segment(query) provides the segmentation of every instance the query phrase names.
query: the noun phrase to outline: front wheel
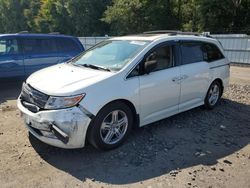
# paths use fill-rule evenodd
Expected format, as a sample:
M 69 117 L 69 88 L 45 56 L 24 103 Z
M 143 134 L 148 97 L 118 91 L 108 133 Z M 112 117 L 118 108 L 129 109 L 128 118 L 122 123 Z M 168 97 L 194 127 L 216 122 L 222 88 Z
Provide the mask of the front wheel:
M 222 93 L 222 88 L 221 84 L 217 81 L 214 81 L 210 86 L 207 93 L 204 103 L 205 103 L 205 107 L 208 109 L 213 109 L 218 103 L 221 97 Z
M 88 141 L 95 147 L 99 149 L 107 150 L 115 148 L 122 144 L 126 139 L 131 129 L 133 121 L 133 115 L 129 107 L 125 104 L 121 102 L 116 102 L 109 104 L 102 109 L 100 111 L 90 125 L 90 129 L 88 133 Z

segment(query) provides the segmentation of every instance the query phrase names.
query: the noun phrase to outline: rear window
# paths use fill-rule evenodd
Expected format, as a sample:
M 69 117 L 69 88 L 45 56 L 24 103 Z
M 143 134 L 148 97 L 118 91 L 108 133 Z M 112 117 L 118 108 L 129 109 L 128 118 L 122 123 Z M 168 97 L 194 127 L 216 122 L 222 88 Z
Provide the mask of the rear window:
M 188 64 L 192 63 L 199 62 L 203 61 L 203 54 L 202 43 L 196 42 L 185 42 L 181 44 L 182 60 L 182 64 Z
M 57 51 L 54 39 L 23 39 L 23 49 L 25 53 L 30 54 L 45 54 L 56 53 Z
M 76 52 L 80 51 L 78 44 L 73 40 L 69 38 L 58 38 L 56 39 L 57 47 L 59 52 Z

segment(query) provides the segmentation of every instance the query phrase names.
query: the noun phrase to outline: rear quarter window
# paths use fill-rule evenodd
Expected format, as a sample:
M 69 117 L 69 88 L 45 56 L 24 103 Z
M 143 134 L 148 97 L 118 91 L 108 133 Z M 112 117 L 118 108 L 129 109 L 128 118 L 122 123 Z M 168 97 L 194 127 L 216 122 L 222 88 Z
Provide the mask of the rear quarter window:
M 210 62 L 222 59 L 224 58 L 224 56 L 217 46 L 213 44 L 208 43 L 204 43 L 203 45 L 204 51 L 204 60 Z
M 73 39 L 67 38 L 57 38 L 56 40 L 57 48 L 59 52 L 79 52 L 80 50 L 79 46 L 78 45 Z

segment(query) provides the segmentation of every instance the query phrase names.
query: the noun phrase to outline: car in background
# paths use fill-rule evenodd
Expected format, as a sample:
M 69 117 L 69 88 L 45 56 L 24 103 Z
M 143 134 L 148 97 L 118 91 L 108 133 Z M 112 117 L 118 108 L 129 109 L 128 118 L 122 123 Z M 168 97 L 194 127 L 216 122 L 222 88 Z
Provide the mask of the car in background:
M 0 79 L 7 78 L 7 79 L 14 78 L 25 78 L 34 72 L 43 68 L 56 64 L 62 63 L 67 61 L 71 59 L 79 54 L 84 51 L 84 48 L 80 41 L 75 37 L 64 35 L 60 35 L 55 33 L 47 34 L 32 34 L 25 32 L 21 33 L 13 34 L 0 34 Z

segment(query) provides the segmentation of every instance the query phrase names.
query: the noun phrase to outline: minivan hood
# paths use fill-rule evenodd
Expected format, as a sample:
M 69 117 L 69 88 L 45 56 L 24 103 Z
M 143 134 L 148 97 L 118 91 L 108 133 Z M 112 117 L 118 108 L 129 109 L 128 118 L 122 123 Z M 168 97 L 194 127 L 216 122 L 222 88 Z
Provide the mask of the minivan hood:
M 61 64 L 53 66 L 46 68 L 34 73 L 28 78 L 26 82 L 34 88 L 49 95 L 62 96 L 72 95 L 81 93 L 81 91 L 83 88 L 113 75 L 115 73 L 91 69 L 90 68 L 78 67 L 70 64 L 64 63 L 66 64 Z

